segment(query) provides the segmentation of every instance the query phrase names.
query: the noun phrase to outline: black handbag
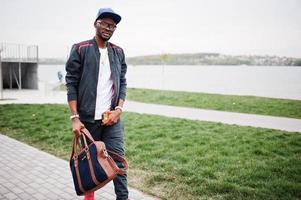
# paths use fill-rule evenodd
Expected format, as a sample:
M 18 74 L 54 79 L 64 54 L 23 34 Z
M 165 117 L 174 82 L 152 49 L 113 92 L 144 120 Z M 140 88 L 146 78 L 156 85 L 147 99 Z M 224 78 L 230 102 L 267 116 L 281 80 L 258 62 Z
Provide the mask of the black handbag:
M 87 129 L 81 129 L 81 135 L 84 144 L 80 145 L 78 141 L 79 137 L 74 136 L 72 152 L 70 162 L 70 167 L 72 174 L 74 185 L 77 195 L 84 195 L 88 193 L 92 192 L 104 186 L 112 180 L 118 175 L 126 174 L 127 168 L 128 170 L 128 165 L 124 157 L 121 156 L 114 152 L 107 151 L 104 143 L 100 141 L 95 141 Z M 113 159 L 121 162 L 124 168 L 119 168 Z M 77 153 L 78 146 L 81 149 L 79 153 Z M 88 146 L 87 144 L 87 139 L 91 142 Z

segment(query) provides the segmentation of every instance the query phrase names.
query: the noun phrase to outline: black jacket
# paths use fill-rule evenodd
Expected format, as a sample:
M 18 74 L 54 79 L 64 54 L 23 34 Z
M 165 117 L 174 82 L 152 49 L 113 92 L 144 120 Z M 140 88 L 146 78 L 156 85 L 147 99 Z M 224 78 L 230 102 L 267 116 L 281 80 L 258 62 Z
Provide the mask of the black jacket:
M 97 88 L 99 68 L 100 53 L 95 38 L 93 39 L 75 44 L 73 46 L 69 57 L 66 64 L 66 78 L 67 95 L 68 101 L 75 100 L 77 101 L 77 110 L 81 120 L 89 122 L 94 122 L 95 109 Z M 125 100 L 126 94 L 126 84 L 127 86 L 125 75 L 127 70 L 127 66 L 125 62 L 125 58 L 123 50 L 119 47 L 109 42 L 107 44 L 108 55 L 110 64 L 114 93 L 111 104 L 111 111 L 117 106 L 119 99 Z

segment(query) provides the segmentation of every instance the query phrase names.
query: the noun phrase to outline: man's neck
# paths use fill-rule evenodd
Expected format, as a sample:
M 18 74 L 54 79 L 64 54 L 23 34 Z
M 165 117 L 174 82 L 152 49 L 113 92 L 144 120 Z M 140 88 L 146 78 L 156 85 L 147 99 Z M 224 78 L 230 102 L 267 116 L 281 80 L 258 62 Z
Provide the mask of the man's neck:
M 95 39 L 96 37 L 96 42 L 99 48 L 106 48 L 106 43 L 108 42 L 103 41 L 100 37 L 96 35 Z

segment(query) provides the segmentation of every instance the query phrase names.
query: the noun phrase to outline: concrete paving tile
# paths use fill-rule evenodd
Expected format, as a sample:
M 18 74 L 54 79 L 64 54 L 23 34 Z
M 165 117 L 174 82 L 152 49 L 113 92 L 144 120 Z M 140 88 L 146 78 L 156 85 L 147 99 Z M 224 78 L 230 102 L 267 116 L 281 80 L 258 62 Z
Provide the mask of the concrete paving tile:
M 40 184 L 44 183 L 46 180 L 39 177 L 40 178 L 36 178 L 35 181 L 35 183 Z
M 19 199 L 17 198 L 19 197 L 15 194 L 11 192 L 9 193 L 7 193 L 3 195 L 6 199 L 11 200 Z
M 10 182 L 8 182 L 4 184 L 5 187 L 9 189 L 9 188 L 13 188 L 14 186 L 15 185 Z
M 75 194 L 75 189 L 70 187 L 69 187 L 65 189 L 65 192 L 72 194 Z
M 32 188 L 36 190 L 40 189 L 40 185 L 34 182 L 33 182 L 29 184 L 29 187 Z M 34 180 L 33 179 L 33 181 L 34 181 Z
M 24 177 L 19 175 L 19 174 L 16 173 L 14 177 L 13 174 L 9 179 L 11 184 L 15 185 L 19 183 L 21 179 L 22 180 Z
M 31 200 L 33 198 L 32 195 L 27 194 L 29 193 L 24 192 L 19 194 L 18 193 L 18 197 L 23 200 Z
M 16 187 L 12 187 L 14 188 L 10 188 L 10 191 L 13 193 L 18 195 L 19 194 L 25 191 L 21 189 Z
M 16 187 L 25 189 L 29 186 L 28 185 L 22 182 L 21 181 L 23 180 L 19 181 L 16 185 Z
M 108 198 L 104 196 L 102 195 L 104 194 L 99 194 L 101 195 L 95 196 L 95 199 L 98 200 L 114 200 L 112 198 Z
M 41 200 L 46 200 L 46 199 L 45 195 L 44 195 L 40 193 L 37 193 L 32 196 L 35 198 Z
M 28 187 L 25 191 L 27 193 L 32 196 L 36 193 L 36 189 L 32 188 L 29 186 Z
M 46 194 L 49 194 L 58 195 L 58 194 L 60 191 L 55 188 L 46 188 L 50 191 Z
M 7 188 L 0 184 L 0 194 L 5 194 L 10 192 Z
M 4 169 L 1 175 L 0 173 L 1 180 L 2 179 L 8 179 L 12 176 L 9 174 L 4 172 Z M 2 168 L 1 167 L 1 169 L 2 169 Z
M 115 195 L 111 194 L 113 193 L 104 192 L 100 194 L 102 195 L 101 196 L 107 199 L 111 199 L 109 200 L 114 199 L 115 199 Z
M 70 199 L 73 197 L 69 194 L 64 192 L 65 193 L 60 193 L 59 196 L 63 198 L 61 199 Z
M 44 195 L 44 194 L 51 193 L 47 188 L 43 187 L 41 187 L 38 192 Z
M 64 189 L 65 188 L 65 184 L 63 184 L 59 182 L 58 181 L 55 185 L 56 188 L 60 189 Z
M 24 182 L 26 184 L 30 184 L 32 181 L 32 175 L 31 174 L 27 174 L 25 178 L 21 180 L 23 181 L 21 182 Z

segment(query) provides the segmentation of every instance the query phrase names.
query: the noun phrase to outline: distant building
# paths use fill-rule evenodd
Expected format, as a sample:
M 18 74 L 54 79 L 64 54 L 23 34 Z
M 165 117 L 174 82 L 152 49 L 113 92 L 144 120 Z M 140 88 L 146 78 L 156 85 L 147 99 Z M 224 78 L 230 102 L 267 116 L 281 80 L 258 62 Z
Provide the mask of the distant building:
M 3 88 L 12 89 L 16 88 L 19 89 L 38 89 L 38 46 L 34 45 L 30 45 L 12 44 L 2 43 L 0 46 L 0 51 L 2 71 L 2 77 L 0 77 L 3 81 Z

